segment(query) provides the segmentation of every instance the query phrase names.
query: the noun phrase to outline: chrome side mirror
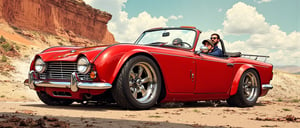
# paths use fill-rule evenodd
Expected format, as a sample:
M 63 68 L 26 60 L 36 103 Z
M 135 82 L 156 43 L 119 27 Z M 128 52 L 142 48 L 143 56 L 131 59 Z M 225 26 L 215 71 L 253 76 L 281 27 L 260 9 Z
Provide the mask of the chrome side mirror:
M 208 47 L 204 46 L 201 46 L 200 48 L 200 52 L 208 51 Z

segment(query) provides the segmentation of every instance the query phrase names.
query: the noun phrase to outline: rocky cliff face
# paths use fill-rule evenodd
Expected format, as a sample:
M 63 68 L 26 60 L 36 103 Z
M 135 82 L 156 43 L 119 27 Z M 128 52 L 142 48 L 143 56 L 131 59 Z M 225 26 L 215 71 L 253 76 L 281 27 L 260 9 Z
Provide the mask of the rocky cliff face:
M 113 17 L 109 13 L 94 9 L 90 6 L 85 4 L 82 0 L 0 0 L 0 19 L 4 20 L 10 24 L 10 25 L 18 28 L 32 30 L 45 32 L 57 35 L 66 35 L 70 36 L 72 32 L 71 36 L 78 36 L 87 38 L 102 43 L 108 44 L 115 43 L 114 37 L 107 29 L 107 22 Z

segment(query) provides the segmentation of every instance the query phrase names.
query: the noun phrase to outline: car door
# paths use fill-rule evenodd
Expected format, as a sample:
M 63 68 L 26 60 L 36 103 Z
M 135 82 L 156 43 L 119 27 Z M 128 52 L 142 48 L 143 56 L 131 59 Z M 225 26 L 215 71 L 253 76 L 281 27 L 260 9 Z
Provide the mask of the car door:
M 196 82 L 195 89 L 195 93 L 216 94 L 221 94 L 226 93 L 230 90 L 233 77 L 233 74 L 234 64 L 229 61 L 231 60 L 224 58 L 216 57 L 204 54 L 200 54 L 200 56 L 196 57 L 196 78 L 195 76 Z
M 193 93 L 195 88 L 195 80 L 194 75 L 196 64 L 193 52 L 184 51 L 180 50 L 164 50 L 165 53 L 152 53 L 155 57 L 159 64 L 162 71 L 162 73 L 164 77 L 164 82 L 166 86 L 167 91 L 171 93 Z

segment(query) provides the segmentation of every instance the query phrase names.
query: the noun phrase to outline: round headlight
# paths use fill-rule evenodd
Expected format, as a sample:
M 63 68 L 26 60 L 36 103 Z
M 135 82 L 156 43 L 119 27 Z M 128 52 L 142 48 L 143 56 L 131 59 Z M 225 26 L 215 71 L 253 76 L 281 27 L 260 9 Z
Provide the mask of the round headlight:
M 86 57 L 81 57 L 80 59 L 79 57 L 77 64 L 77 68 L 78 72 L 82 74 L 86 74 L 90 71 L 91 67 L 91 65 Z
M 35 71 L 37 71 L 39 73 L 43 73 L 46 69 L 46 65 L 44 61 L 40 58 L 38 58 L 35 62 Z

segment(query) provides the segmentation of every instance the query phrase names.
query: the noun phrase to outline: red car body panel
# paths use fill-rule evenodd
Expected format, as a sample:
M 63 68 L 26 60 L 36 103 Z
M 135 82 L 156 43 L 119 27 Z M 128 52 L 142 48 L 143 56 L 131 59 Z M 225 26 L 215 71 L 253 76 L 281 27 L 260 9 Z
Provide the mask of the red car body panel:
M 185 49 L 171 48 L 129 44 L 115 44 L 115 45 L 84 48 L 76 47 L 56 47 L 50 48 L 37 55 L 34 60 L 39 56 L 44 62 L 57 61 L 65 61 L 76 62 L 80 56 L 85 56 L 94 67 L 94 69 L 97 73 L 97 79 L 93 81 L 98 81 L 113 84 L 125 63 L 132 57 L 136 55 L 144 55 L 149 57 L 156 62 L 160 70 L 166 94 L 161 102 L 178 101 L 193 101 L 202 100 L 227 99 L 232 95 L 236 94 L 241 76 L 247 69 L 255 69 L 258 74 L 262 84 L 270 84 L 270 80 L 272 79 L 272 70 L 273 66 L 270 64 L 240 57 L 233 57 L 221 58 L 203 54 L 196 54 L 194 53 L 196 46 L 191 49 Z M 92 95 L 99 95 L 107 90 L 79 89 L 79 92 L 72 92 L 70 89 L 38 87 L 34 89 L 38 91 L 42 90 L 47 92 L 50 94 L 55 91 L 62 91 L 71 93 L 73 97 L 64 97 L 62 98 L 77 99 L 82 99 L 82 93 L 88 93 Z M 195 45 L 197 42 L 199 37 L 200 31 L 196 29 Z M 30 70 L 34 70 L 34 62 L 33 60 Z M 262 90 L 261 95 L 265 95 L 268 91 Z M 60 98 L 59 96 L 51 95 L 51 96 Z

